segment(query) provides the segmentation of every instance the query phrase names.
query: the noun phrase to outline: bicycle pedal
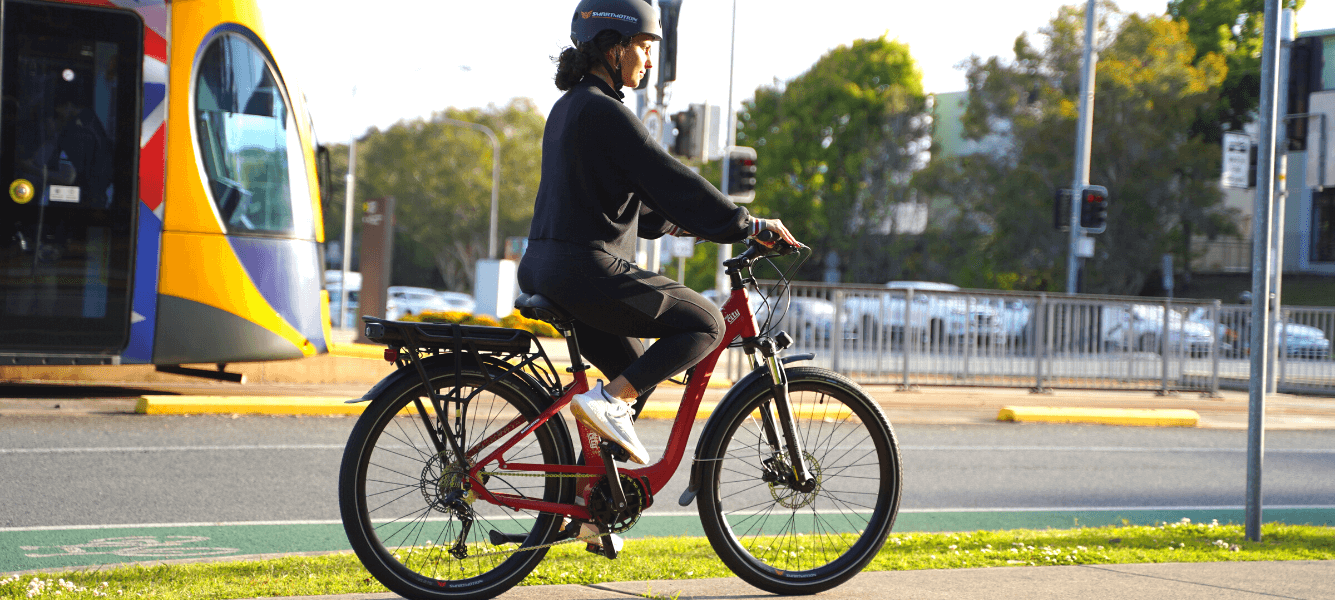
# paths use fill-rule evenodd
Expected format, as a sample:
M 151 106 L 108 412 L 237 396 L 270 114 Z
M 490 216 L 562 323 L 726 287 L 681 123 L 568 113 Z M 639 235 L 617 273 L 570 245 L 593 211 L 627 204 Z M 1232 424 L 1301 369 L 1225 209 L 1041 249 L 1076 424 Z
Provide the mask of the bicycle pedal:
M 621 536 L 614 534 L 606 534 L 601 537 L 599 543 L 590 543 L 586 544 L 586 551 L 595 554 L 603 556 L 609 559 L 616 559 L 624 546 L 624 540 Z
M 603 441 L 600 445 L 600 449 L 604 457 L 605 462 L 609 458 L 615 461 L 624 462 L 629 462 L 629 452 L 619 445 L 608 441 Z

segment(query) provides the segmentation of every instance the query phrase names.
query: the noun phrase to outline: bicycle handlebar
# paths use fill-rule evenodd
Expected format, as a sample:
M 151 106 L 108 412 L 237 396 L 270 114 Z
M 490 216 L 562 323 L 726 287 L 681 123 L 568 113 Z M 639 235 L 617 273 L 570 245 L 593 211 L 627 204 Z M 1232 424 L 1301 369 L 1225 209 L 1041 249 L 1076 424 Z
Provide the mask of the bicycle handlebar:
M 756 237 L 746 240 L 747 248 L 738 256 L 725 260 L 723 264 L 728 268 L 748 268 L 756 261 L 760 259 L 791 254 L 809 248 L 801 244 L 795 245 L 790 244 L 780 238 L 778 233 L 770 230 L 762 230 Z

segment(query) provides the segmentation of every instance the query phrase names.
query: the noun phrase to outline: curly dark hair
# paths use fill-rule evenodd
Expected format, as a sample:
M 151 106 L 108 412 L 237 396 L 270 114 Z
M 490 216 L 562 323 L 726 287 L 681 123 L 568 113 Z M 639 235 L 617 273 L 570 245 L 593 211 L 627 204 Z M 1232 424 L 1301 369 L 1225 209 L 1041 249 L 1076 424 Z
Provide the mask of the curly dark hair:
M 557 88 L 563 92 L 572 88 L 596 67 L 604 64 L 601 58 L 606 51 L 613 50 L 618 58 L 631 42 L 632 38 L 624 36 L 613 30 L 604 30 L 595 36 L 593 40 L 580 44 L 576 47 L 566 47 L 554 61 L 558 66 L 554 79 Z M 616 74 L 608 73 L 615 78 Z

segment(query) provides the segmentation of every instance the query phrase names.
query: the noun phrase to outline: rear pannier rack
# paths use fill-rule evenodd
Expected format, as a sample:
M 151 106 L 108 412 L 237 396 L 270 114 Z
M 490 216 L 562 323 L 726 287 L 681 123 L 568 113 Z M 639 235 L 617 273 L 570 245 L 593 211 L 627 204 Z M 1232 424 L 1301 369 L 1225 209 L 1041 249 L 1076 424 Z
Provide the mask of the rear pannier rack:
M 517 329 L 444 323 L 428 323 L 393 321 L 364 316 L 364 334 L 372 342 L 386 345 L 395 352 L 393 356 L 387 352 L 386 359 L 392 359 L 399 367 L 420 366 L 419 360 L 448 353 L 454 356 L 457 371 L 464 360 L 476 361 L 477 367 L 485 373 L 501 368 L 506 370 L 496 380 L 522 370 L 558 396 L 563 387 L 554 365 L 533 333 Z

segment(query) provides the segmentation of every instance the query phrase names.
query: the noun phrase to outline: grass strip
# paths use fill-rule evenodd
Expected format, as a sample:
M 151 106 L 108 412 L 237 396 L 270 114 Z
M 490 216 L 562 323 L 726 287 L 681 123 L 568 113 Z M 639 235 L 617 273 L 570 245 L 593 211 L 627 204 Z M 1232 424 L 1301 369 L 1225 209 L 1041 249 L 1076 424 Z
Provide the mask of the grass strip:
M 1335 560 L 1335 528 L 1305 525 L 1264 524 L 1261 543 L 1246 541 L 1242 525 L 1183 522 L 1143 526 L 1130 525 L 1062 530 L 1018 530 L 959 533 L 892 533 L 882 551 L 865 570 L 872 571 L 992 567 L 1181 562 Z M 286 557 L 270 560 L 119 567 L 0 578 L 0 599 L 60 597 L 64 599 L 115 597 L 167 599 L 218 599 L 387 592 L 365 571 L 354 555 L 339 554 L 313 557 Z M 704 537 L 670 537 L 628 540 L 622 556 L 613 562 L 585 552 L 579 544 L 557 546 L 521 585 L 568 584 L 584 585 L 614 581 L 731 577 Z

